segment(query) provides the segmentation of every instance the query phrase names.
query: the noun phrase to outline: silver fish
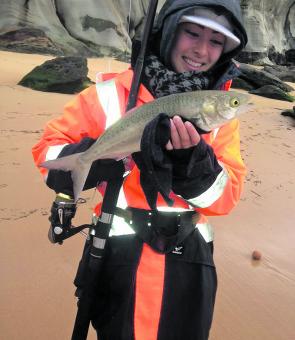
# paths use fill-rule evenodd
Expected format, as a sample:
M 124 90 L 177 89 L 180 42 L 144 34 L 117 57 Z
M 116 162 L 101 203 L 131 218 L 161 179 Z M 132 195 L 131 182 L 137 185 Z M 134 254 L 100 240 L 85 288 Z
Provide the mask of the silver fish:
M 100 159 L 114 159 L 119 160 L 135 152 L 140 151 L 140 142 L 143 131 L 147 123 L 148 123 L 160 113 L 165 113 L 170 117 L 178 115 L 190 121 L 195 125 L 205 131 L 210 131 L 223 125 L 249 109 L 249 94 L 232 91 L 222 91 L 209 90 L 205 91 L 198 91 L 174 94 L 160 98 L 129 111 L 120 119 L 106 130 L 89 149 L 84 152 L 71 155 L 44 162 L 39 166 L 49 169 L 55 169 L 67 171 L 71 171 L 71 176 L 73 180 L 75 201 L 77 200 L 82 190 L 93 161 Z

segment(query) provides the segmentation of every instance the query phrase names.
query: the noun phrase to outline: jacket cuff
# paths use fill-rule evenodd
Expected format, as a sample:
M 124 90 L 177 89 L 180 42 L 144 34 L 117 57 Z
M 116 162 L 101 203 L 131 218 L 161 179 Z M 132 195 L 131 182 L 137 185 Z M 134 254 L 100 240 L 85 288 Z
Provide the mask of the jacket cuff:
M 67 171 L 57 170 L 49 170 L 46 182 L 47 186 L 52 189 L 57 193 L 63 193 L 68 195 L 73 196 L 73 184 L 71 176 L 71 172 Z M 79 143 L 68 144 L 63 147 L 61 151 L 58 155 L 57 158 L 68 156 L 73 154 L 86 151 L 96 140 L 88 137 L 84 137 Z M 84 187 L 86 190 L 86 186 L 89 186 L 89 180 L 87 180 Z
M 116 178 L 123 175 L 125 169 L 123 161 L 118 161 L 109 159 L 105 159 L 101 160 L 98 159 L 92 163 L 91 167 L 88 174 L 86 181 L 84 185 L 83 190 L 87 190 L 93 188 L 97 186 L 99 182 L 106 181 Z M 70 171 L 54 170 L 50 170 L 48 174 L 46 184 L 57 193 L 61 192 L 68 195 L 73 196 L 73 184 Z M 84 137 L 79 143 L 69 144 L 65 146 L 60 153 L 57 158 L 59 158 L 86 151 L 96 140 L 88 137 Z
M 201 194 L 195 197 L 188 199 L 187 200 L 188 203 L 195 207 L 201 208 L 205 208 L 210 206 L 211 205 L 221 197 L 223 193 L 229 178 L 227 171 L 224 168 L 218 175 L 213 183 Z
M 172 155 L 173 163 L 173 175 L 172 188 L 175 193 L 186 199 L 192 199 L 204 193 L 212 186 L 223 169 L 218 162 L 212 148 L 202 139 L 201 140 L 198 145 L 193 148 L 183 150 L 187 152 L 186 158 L 180 158 L 180 153 Z M 179 157 L 177 162 L 175 157 Z M 175 150 L 178 151 L 183 151 L 181 150 Z

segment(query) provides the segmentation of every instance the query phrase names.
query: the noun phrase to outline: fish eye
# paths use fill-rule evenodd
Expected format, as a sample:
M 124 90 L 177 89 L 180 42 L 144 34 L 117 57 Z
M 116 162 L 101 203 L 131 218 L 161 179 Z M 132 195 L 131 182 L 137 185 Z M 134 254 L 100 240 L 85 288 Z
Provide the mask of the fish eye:
M 240 102 L 238 98 L 231 98 L 230 102 L 230 106 L 232 107 L 236 107 L 239 106 Z

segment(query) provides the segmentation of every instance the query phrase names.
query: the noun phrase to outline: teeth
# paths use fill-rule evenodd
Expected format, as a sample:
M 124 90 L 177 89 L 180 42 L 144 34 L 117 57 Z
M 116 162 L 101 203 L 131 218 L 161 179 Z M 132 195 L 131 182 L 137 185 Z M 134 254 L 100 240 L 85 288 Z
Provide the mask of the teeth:
M 190 65 L 194 67 L 199 67 L 203 65 L 200 63 L 195 62 L 190 59 L 189 59 L 185 57 L 184 56 L 185 61 Z

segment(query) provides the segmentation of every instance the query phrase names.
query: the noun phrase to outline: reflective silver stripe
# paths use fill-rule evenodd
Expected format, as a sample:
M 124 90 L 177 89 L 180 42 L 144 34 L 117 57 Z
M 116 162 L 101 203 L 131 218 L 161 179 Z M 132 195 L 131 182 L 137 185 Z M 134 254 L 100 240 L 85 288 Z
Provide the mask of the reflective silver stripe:
M 181 212 L 190 211 L 193 209 L 178 207 L 173 207 L 159 206 L 161 207 L 157 207 L 158 212 L 159 211 L 166 212 Z
M 70 143 L 66 143 L 66 144 L 50 146 L 47 151 L 45 160 L 48 161 L 48 160 L 52 160 L 56 159 L 64 147 Z
M 124 209 L 127 208 L 128 204 L 127 206 L 127 201 L 125 195 L 123 187 L 123 185 L 122 185 L 120 190 L 117 202 L 117 207 Z
M 203 208 L 207 207 L 214 203 L 222 194 L 227 183 L 229 176 L 226 170 L 224 168 L 223 170 L 217 177 L 215 181 L 211 187 L 206 191 L 197 197 L 192 199 L 187 200 L 189 203 L 196 207 Z
M 124 219 L 118 216 L 114 215 L 112 225 L 111 227 L 109 236 L 111 237 L 114 236 L 118 236 L 135 234 L 134 230 L 131 227 Z M 98 217 L 94 214 L 92 218 L 92 223 L 95 224 L 97 223 Z
M 118 120 L 121 118 L 121 113 L 120 109 L 118 95 L 115 80 L 111 80 L 102 82 L 98 82 L 96 85 L 96 89 L 99 101 L 102 106 L 104 111 L 106 115 L 106 128 L 107 128 L 113 124 Z
M 115 215 L 114 216 L 114 217 L 112 225 L 110 232 L 110 236 L 115 236 L 126 235 L 135 234 L 134 230 L 131 227 L 124 219 Z M 119 207 L 123 209 L 127 208 L 127 203 L 123 187 L 123 185 L 120 190 L 118 199 L 117 203 L 117 207 Z
M 213 130 L 213 141 L 215 139 L 219 131 L 219 128 L 217 128 Z
M 109 213 L 102 212 L 102 213 L 99 219 L 100 221 L 101 222 L 107 224 L 109 224 L 111 221 L 113 215 L 111 214 L 107 214 Z
M 211 224 L 207 222 L 208 223 L 199 223 L 196 225 L 196 229 L 197 227 L 199 231 L 202 236 L 207 243 L 210 242 L 212 242 L 214 239 L 214 232 L 213 228 Z
M 124 219 L 115 215 L 113 221 L 109 236 L 111 237 L 114 236 L 118 236 L 135 234 L 134 230 L 131 227 Z
M 98 237 L 93 237 L 93 246 L 96 248 L 100 249 L 104 249 L 106 241 L 105 239 L 97 238 Z

